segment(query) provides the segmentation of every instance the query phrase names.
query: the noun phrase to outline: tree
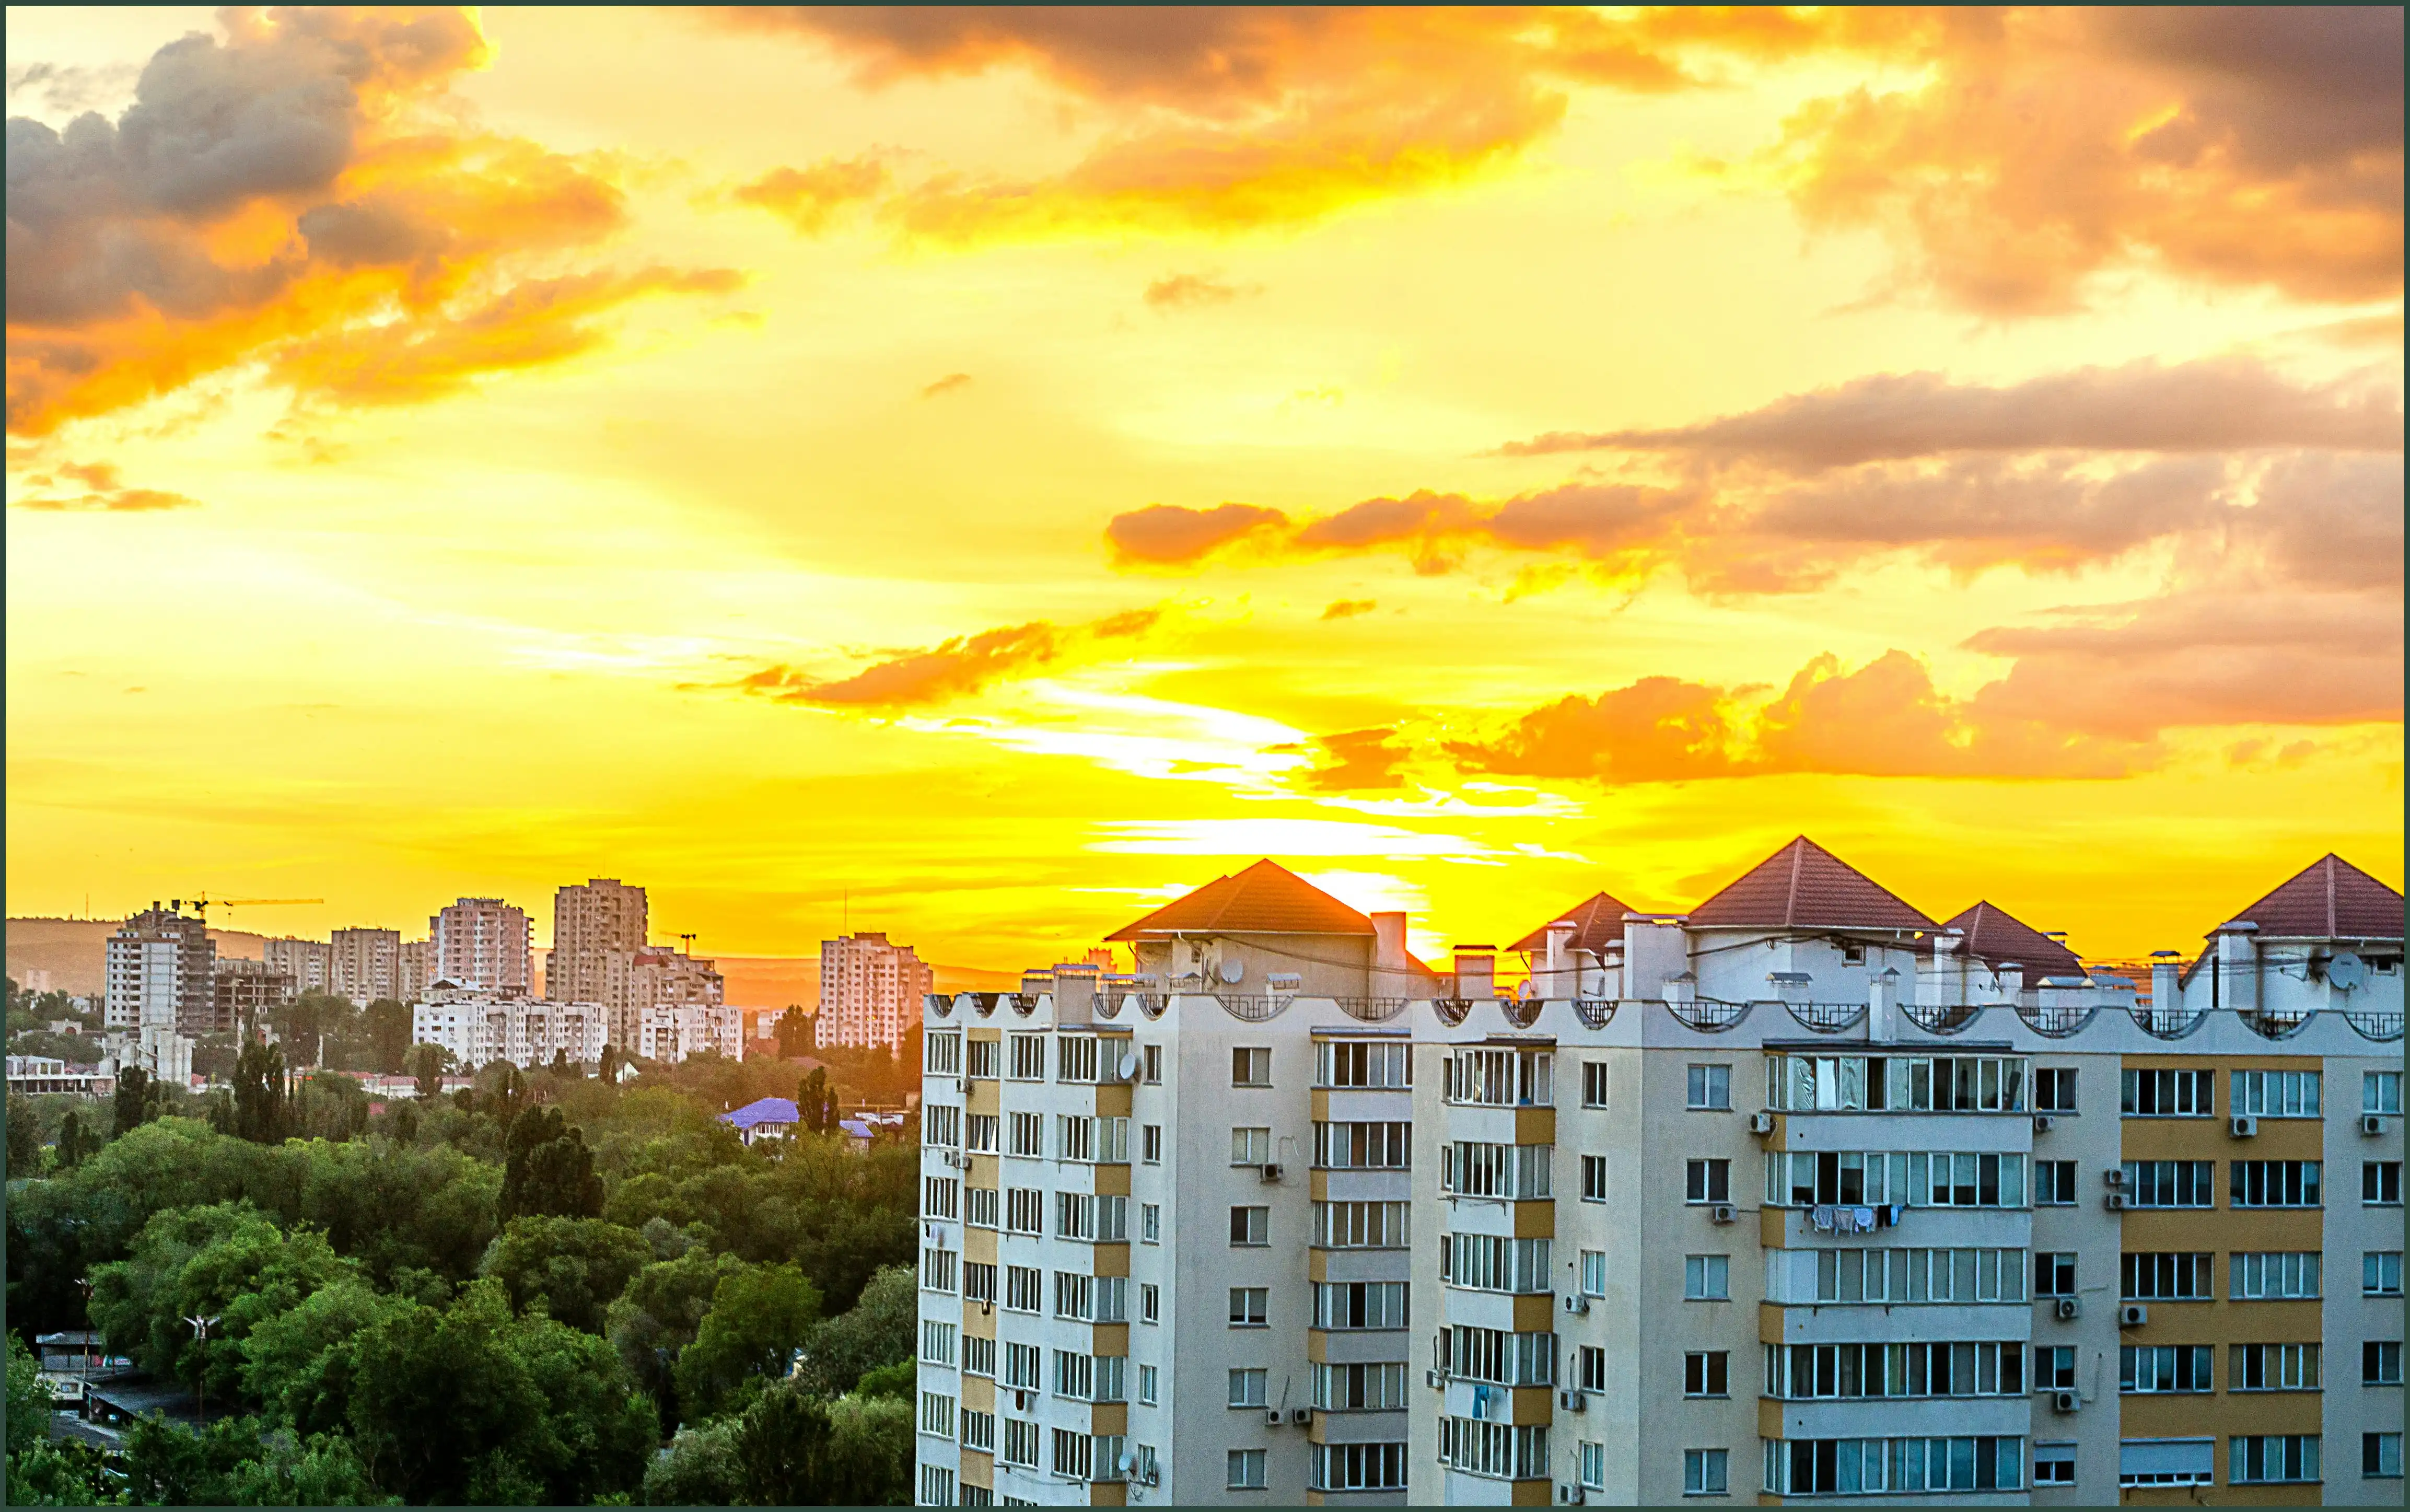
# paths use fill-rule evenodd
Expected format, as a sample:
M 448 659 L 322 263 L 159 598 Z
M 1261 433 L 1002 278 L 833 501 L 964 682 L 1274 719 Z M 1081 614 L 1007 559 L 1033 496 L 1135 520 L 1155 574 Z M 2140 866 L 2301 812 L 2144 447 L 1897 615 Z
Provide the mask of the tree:
M 806 1343 L 805 1361 L 799 1372 L 800 1383 L 812 1393 L 832 1396 L 853 1390 L 868 1372 L 901 1361 L 909 1363 L 916 1351 L 918 1277 L 912 1266 L 901 1265 L 880 1269 L 864 1287 L 852 1308 L 816 1326 Z
M 392 997 L 375 999 L 367 1008 L 365 1017 L 370 1050 L 371 1069 L 385 1074 L 399 1074 L 405 1071 L 405 1058 L 412 1045 L 413 1015 L 411 1007 Z
M 282 1047 L 248 1040 L 239 1055 L 232 1079 L 232 1127 L 226 1131 L 254 1143 L 281 1143 L 293 1130 L 293 1118 L 287 1097 L 286 1067 Z
M 698 1427 L 681 1428 L 664 1452 L 647 1467 L 642 1483 L 645 1505 L 659 1506 L 685 1506 L 763 1505 L 748 1495 L 748 1476 L 739 1456 L 740 1425 L 735 1420 L 721 1420 Z
M 744 1501 L 758 1505 L 835 1505 L 829 1493 L 833 1431 L 827 1404 L 788 1385 L 762 1391 L 736 1422 L 733 1448 Z
M 837 1127 L 838 1108 L 825 1068 L 816 1067 L 800 1080 L 797 1095 L 798 1111 L 803 1127 L 811 1133 L 829 1133 Z
M 515 1309 L 541 1306 L 553 1319 L 583 1332 L 600 1335 L 604 1331 L 607 1308 L 650 1258 L 650 1248 L 639 1232 L 592 1218 L 532 1216 L 514 1218 L 495 1240 L 483 1260 L 482 1273 L 503 1282 Z
M 891 1396 L 871 1397 L 856 1393 L 837 1400 L 830 1405 L 831 1435 L 825 1501 L 832 1505 L 907 1505 L 911 1500 L 911 1473 L 914 1461 L 914 1410 L 912 1403 Z
M 42 1173 L 42 1142 L 38 1116 L 30 1098 L 11 1091 L 6 1098 L 7 1174 L 9 1179 L 36 1176 Z
M 414 1078 L 419 1101 L 430 1104 L 441 1093 L 443 1077 L 457 1069 L 457 1057 L 448 1048 L 423 1041 L 411 1046 L 406 1053 L 402 1070 Z
M 799 1005 L 790 1004 L 784 1010 L 774 1027 L 779 1054 L 783 1058 L 797 1058 L 810 1054 L 814 1047 L 814 1019 L 804 1012 Z
M 679 1354 L 696 1336 L 720 1280 L 741 1267 L 739 1259 L 696 1245 L 673 1258 L 646 1265 L 610 1305 L 605 1318 L 608 1337 L 633 1377 L 657 1400 L 665 1417 L 676 1412 L 674 1369 Z M 665 1221 L 654 1219 L 671 1233 Z
M 80 1112 L 70 1108 L 63 1116 L 57 1140 L 58 1164 L 62 1170 L 74 1168 L 100 1148 L 104 1141 L 97 1133 L 89 1133 L 84 1129 Z
M 52 1407 L 48 1389 L 40 1380 L 38 1362 L 17 1332 L 11 1330 L 7 1338 L 6 1456 L 6 1501 L 8 1505 L 93 1505 L 113 1501 L 103 1475 L 101 1455 L 92 1447 L 74 1441 L 51 1438 L 47 1427 Z
M 605 1186 L 593 1169 L 593 1158 L 579 1129 L 568 1127 L 559 1110 L 530 1107 L 519 1112 L 510 1125 L 505 1145 L 506 1166 L 501 1199 L 503 1220 L 529 1215 L 594 1217 L 602 1214 Z
M 679 1398 L 690 1421 L 710 1417 L 759 1385 L 782 1379 L 820 1317 L 821 1295 L 793 1265 L 748 1266 L 721 1277 L 695 1338 L 679 1355 L 675 1370 Z
M 355 1345 L 359 1336 L 411 1303 L 409 1299 L 379 1293 L 361 1280 L 347 1277 L 317 1289 L 297 1306 L 258 1323 L 242 1342 L 241 1390 L 246 1399 L 259 1404 L 270 1418 L 304 1434 L 341 1431 L 347 1422 L 357 1365 Z
M 160 1114 L 163 1101 L 147 1070 L 138 1067 L 128 1067 L 119 1070 L 112 1100 L 113 1134 L 121 1137 Z

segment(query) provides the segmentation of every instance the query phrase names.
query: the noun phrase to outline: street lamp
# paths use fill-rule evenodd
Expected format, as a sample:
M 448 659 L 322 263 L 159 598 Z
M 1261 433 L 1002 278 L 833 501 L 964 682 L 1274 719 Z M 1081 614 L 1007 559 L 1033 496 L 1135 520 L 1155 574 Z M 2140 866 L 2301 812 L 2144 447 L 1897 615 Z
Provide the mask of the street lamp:
M 206 1344 L 211 1326 L 218 1322 L 220 1316 L 213 1315 L 207 1316 L 191 1316 L 182 1319 L 194 1328 L 196 1352 L 201 1357 L 198 1382 L 198 1411 L 201 1428 L 206 1430 L 206 1384 L 208 1364 L 206 1355 L 200 1352 L 200 1346 Z

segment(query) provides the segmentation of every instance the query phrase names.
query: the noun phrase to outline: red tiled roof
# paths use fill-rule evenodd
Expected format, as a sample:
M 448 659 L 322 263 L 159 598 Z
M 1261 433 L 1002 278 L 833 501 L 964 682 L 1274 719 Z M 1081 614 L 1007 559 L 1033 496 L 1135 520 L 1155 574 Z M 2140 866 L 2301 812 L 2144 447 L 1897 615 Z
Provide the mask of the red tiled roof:
M 2404 895 L 2330 852 L 2233 918 L 2256 924 L 2261 937 L 2327 939 L 2404 938 Z
M 1948 921 L 1946 926 L 1964 931 L 1966 953 L 1992 965 L 2011 961 L 2023 965 L 2026 982 L 2032 983 L 2046 976 L 2082 977 L 2086 974 L 2081 959 L 2061 942 L 2040 933 L 1992 904 L 1980 902 Z
M 1516 952 L 1545 951 L 1547 924 L 1569 920 L 1578 926 L 1570 943 L 1571 948 L 1598 953 L 1609 944 L 1622 944 L 1624 928 L 1621 915 L 1633 909 L 1607 893 L 1602 891 L 1578 905 L 1550 916 L 1548 921 L 1506 949 Z
M 1929 919 L 1803 835 L 1689 912 L 1689 923 L 1694 927 L 1851 928 L 1891 930 L 1935 930 L 1938 926 Z
M 1224 876 L 1111 935 L 1108 941 L 1135 941 L 1142 937 L 1176 933 L 1218 934 L 1300 934 L 1370 936 L 1375 932 L 1370 919 L 1270 861 L 1263 859 L 1234 876 Z

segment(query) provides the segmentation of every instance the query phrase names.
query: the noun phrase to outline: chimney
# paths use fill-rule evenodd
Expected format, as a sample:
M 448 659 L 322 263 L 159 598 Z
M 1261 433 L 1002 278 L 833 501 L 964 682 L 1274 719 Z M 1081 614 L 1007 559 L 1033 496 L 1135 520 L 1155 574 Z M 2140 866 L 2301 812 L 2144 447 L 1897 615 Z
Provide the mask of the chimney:
M 2020 996 L 2025 985 L 2025 968 L 2022 963 L 2006 961 L 1994 964 L 1993 972 L 2002 991 L 2011 1001 Z
M 1413 996 L 1413 976 L 1407 946 L 1407 914 L 1401 911 L 1375 912 L 1369 916 L 1375 931 L 1370 993 L 1375 998 L 1405 998 Z
M 1457 982 L 1456 996 L 1468 1001 L 1495 997 L 1494 947 L 1487 945 L 1458 945 L 1454 952 L 1454 965 Z
M 1546 999 L 1565 999 L 1579 997 L 1578 983 L 1570 943 L 1578 932 L 1578 925 L 1573 921 L 1561 920 L 1551 923 L 1546 928 L 1542 975 L 1537 986 L 1537 995 Z
M 2256 938 L 2257 925 L 2245 920 L 2222 924 L 2217 932 L 2217 955 L 2223 980 L 2223 1006 L 2241 1013 L 2256 1013 L 2259 1008 L 2259 954 Z
M 2178 952 L 2163 950 L 2152 952 L 2153 961 L 2151 978 L 2151 1012 L 2153 1019 L 2164 1024 L 2172 1019 L 2180 1010 L 2180 987 L 2181 955 Z
M 1892 1011 L 1895 999 L 1900 975 L 1896 967 L 1888 967 L 1872 977 L 1869 983 L 1868 999 L 1867 1038 L 1870 1043 L 1887 1043 L 1892 1038 Z

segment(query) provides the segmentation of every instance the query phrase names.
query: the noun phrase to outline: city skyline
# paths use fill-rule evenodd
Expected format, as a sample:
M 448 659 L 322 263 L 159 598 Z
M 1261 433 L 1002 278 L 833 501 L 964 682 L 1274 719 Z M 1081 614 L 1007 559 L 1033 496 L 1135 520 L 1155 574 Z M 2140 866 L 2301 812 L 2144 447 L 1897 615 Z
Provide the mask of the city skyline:
M 2205 919 L 2330 851 L 2402 884 L 2400 12 L 1255 12 L 259 13 L 12 9 L 8 593 L 10 913 L 119 917 L 181 892 L 331 900 L 214 922 L 269 934 L 403 928 L 458 895 L 511 899 L 544 936 L 557 885 L 613 874 L 645 885 L 658 926 L 729 955 L 793 955 L 842 930 L 886 930 L 931 960 L 1005 968 L 1071 953 L 1130 917 L 1268 854 L 1358 910 L 1410 912 L 1416 951 L 1519 935 L 1538 913 L 1603 890 L 1642 910 L 1686 909 L 1804 831 L 1942 919 L 1983 898 L 2095 959 L 2194 947 Z

